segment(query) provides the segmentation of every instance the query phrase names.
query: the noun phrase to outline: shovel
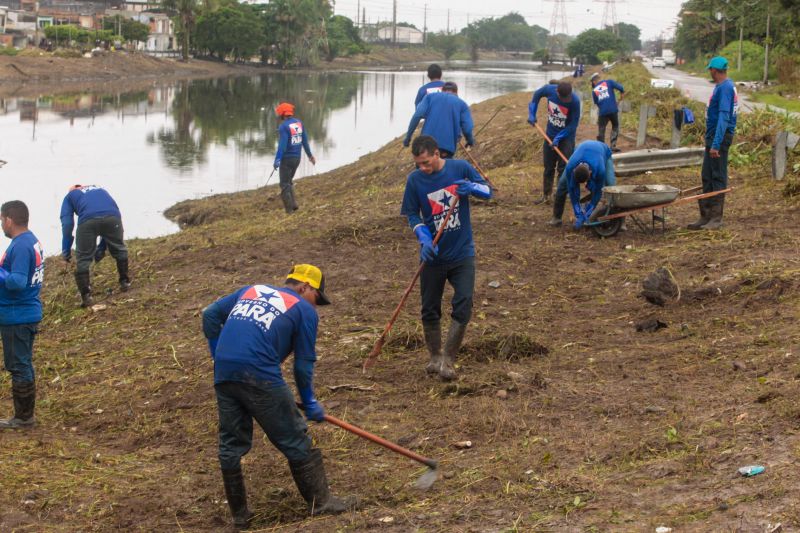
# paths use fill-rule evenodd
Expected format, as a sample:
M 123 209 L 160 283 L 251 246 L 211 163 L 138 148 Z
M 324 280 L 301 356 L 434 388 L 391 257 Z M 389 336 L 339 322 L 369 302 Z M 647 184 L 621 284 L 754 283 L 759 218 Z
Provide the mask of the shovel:
M 438 477 L 438 462 L 432 459 L 424 457 L 395 443 L 391 442 L 360 428 L 335 417 L 326 414 L 323 419 L 329 423 L 337 426 L 358 436 L 382 446 L 397 453 L 427 466 L 428 470 L 414 483 L 414 487 L 421 490 L 426 490 L 431 487 Z M 297 403 L 298 407 L 302 409 L 302 404 Z

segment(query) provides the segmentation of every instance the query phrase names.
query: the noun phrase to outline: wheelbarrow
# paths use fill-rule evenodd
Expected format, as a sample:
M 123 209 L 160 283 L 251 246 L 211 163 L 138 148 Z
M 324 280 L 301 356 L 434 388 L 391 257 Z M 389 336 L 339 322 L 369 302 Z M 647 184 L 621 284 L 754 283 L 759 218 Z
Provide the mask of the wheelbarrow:
M 698 191 L 702 187 L 695 187 L 683 190 L 667 185 L 655 185 L 621 185 L 604 187 L 602 192 L 606 207 L 600 206 L 601 211 L 596 213 L 591 222 L 587 223 L 598 236 L 609 237 L 616 235 L 622 226 L 625 218 L 630 216 L 631 220 L 645 232 L 654 232 L 659 222 L 662 230 L 666 230 L 666 209 L 671 206 L 707 198 L 733 191 L 731 187 L 723 190 L 693 195 L 690 194 Z M 651 216 L 651 224 L 649 229 L 636 215 L 650 210 Z

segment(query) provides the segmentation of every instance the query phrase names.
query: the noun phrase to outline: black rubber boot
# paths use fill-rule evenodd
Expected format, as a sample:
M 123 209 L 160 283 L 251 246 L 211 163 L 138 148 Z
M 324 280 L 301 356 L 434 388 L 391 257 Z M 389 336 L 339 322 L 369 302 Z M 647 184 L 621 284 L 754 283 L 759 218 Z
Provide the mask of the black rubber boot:
M 94 303 L 91 295 L 90 276 L 90 272 L 76 272 L 75 277 L 76 283 L 81 296 L 81 307 L 90 307 Z
M 312 516 L 322 514 L 336 514 L 344 512 L 353 508 L 355 504 L 354 500 L 350 498 L 343 500 L 330 494 L 328 483 L 320 450 L 314 447 L 305 461 L 289 461 L 291 472 L 300 493 L 308 505 L 309 512 Z
M 116 263 L 119 276 L 119 281 L 120 287 L 123 292 L 127 292 L 129 290 L 130 286 L 129 270 L 128 259 L 120 259 L 116 260 Z
M 295 191 L 293 185 L 290 186 L 290 191 L 291 207 L 292 211 L 295 211 L 299 209 L 299 207 L 296 200 Z
M 439 374 L 441 379 L 445 381 L 450 381 L 456 378 L 455 363 L 456 357 L 464 338 L 467 326 L 452 320 L 448 333 L 443 355 L 443 360 Z
M 423 327 L 426 346 L 430 355 L 430 360 L 425 369 L 428 374 L 435 374 L 439 373 L 442 362 L 441 327 L 440 322 L 423 322 Z
M 544 194 L 533 202 L 534 205 L 549 204 L 550 204 L 552 200 L 551 201 L 552 195 L 549 193 L 545 194 Z
M 296 202 L 294 200 L 293 187 L 290 185 L 282 185 L 280 194 L 286 214 L 292 214 L 297 208 Z
M 722 221 L 724 208 L 725 195 L 721 194 L 714 197 L 709 198 L 709 220 L 706 224 L 702 226 L 702 229 L 711 230 L 720 229 L 723 225 Z
M 247 499 L 245 485 L 241 468 L 227 470 L 222 468 L 222 473 L 225 493 L 233 519 L 234 527 L 240 529 L 249 527 L 249 522 L 253 515 L 249 510 L 247 506 Z
M 35 382 L 22 382 L 24 383 L 12 382 L 12 391 L 15 415 L 12 418 L 0 420 L 0 429 L 20 429 L 35 426 L 34 412 L 35 408 L 35 397 L 36 391 Z
M 708 205 L 708 199 L 698 199 L 698 204 L 700 212 L 700 218 L 695 222 L 691 223 L 687 225 L 687 229 L 692 230 L 697 230 L 701 229 L 704 225 L 708 223 L 710 219 Z

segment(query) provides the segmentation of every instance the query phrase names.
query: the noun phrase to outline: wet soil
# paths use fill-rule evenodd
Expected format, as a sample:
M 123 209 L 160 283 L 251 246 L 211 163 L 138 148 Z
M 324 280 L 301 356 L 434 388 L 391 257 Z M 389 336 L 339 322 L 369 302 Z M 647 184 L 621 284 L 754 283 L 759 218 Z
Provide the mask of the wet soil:
M 46 314 L 36 346 L 39 426 L 30 431 L 0 435 L 0 485 L 3 489 L 0 530 L 60 530 L 223 531 L 229 522 L 216 457 L 216 416 L 211 363 L 201 331 L 201 308 L 246 283 L 280 283 L 293 262 L 312 262 L 323 267 L 333 305 L 321 310 L 316 385 L 321 401 L 332 414 L 440 461 L 441 477 L 423 494 L 411 486 L 426 468 L 326 424 L 312 424 L 310 434 L 323 452 L 334 492 L 361 496 L 362 508 L 343 516 L 308 518 L 285 461 L 259 431 L 244 465 L 255 529 L 263 531 L 651 531 L 662 524 L 683 531 L 761 531 L 780 522 L 786 531 L 800 527 L 800 507 L 796 499 L 800 378 L 798 207 L 760 167 L 732 170 L 734 190 L 727 202 L 724 230 L 694 233 L 681 228 L 696 217 L 696 207 L 684 204 L 668 210 L 668 231 L 649 234 L 634 228 L 604 241 L 587 232 L 547 226 L 550 206 L 532 206 L 541 189 L 541 141 L 526 123 L 529 92 L 489 100 L 472 108 L 477 127 L 504 106 L 480 137 L 474 155 L 500 189 L 495 200 L 474 204 L 473 219 L 477 250 L 475 307 L 455 382 L 446 384 L 427 376 L 415 290 L 377 364 L 365 376 L 361 365 L 417 266 L 418 244 L 398 212 L 406 175 L 412 167 L 408 151 L 398 152 L 399 140 L 345 167 L 296 183 L 300 212 L 285 215 L 273 187 L 179 204 L 174 211 L 186 222 L 181 234 L 131 242 L 132 291 L 119 293 L 111 261 L 103 261 L 93 270 L 97 302 L 109 306 L 98 312 L 80 310 L 70 269 L 55 259 L 48 259 L 44 300 Z M 656 308 L 640 296 L 645 276 L 661 266 L 668 267 L 683 295 Z M 686 189 L 699 183 L 699 167 L 622 179 L 627 184 L 665 183 Z M 751 479 L 738 476 L 737 467 L 764 464 L 767 472 Z M 648 318 L 668 325 L 650 333 L 636 332 L 635 324 Z M 0 379 L 0 407 L 11 408 L 6 373 Z M 578 139 L 594 138 L 595 126 L 584 123 Z

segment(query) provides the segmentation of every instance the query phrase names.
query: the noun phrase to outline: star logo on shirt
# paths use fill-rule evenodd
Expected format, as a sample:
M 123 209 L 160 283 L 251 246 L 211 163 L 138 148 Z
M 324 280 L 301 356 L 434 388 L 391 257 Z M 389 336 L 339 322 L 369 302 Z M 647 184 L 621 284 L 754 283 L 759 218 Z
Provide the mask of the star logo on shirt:
M 457 185 L 453 184 L 446 187 L 430 193 L 427 195 L 433 216 L 446 213 L 446 211 L 451 207 L 452 199 L 456 194 Z

